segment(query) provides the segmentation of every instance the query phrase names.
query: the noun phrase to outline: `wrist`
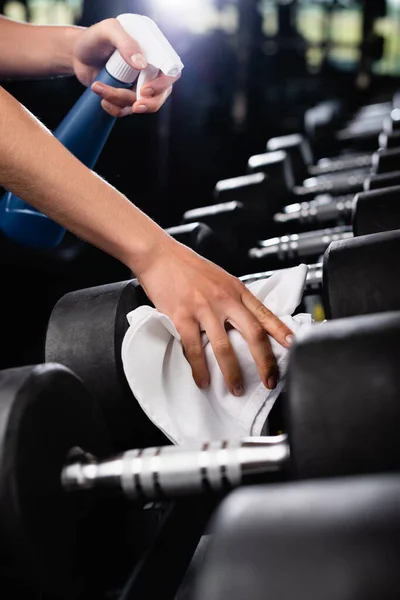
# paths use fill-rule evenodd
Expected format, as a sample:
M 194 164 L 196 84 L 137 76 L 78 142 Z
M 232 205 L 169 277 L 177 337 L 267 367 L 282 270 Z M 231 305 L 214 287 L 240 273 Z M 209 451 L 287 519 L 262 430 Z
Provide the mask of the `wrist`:
M 54 43 L 53 41 L 54 51 L 52 52 L 53 66 L 52 71 L 59 75 L 74 75 L 74 49 L 80 37 L 85 30 L 85 28 L 76 26 L 63 26 L 61 27 L 53 27 L 54 33 Z
M 127 259 L 125 262 L 130 269 L 138 279 L 142 280 L 157 264 L 172 252 L 174 247 L 178 245 L 176 241 L 154 222 L 149 218 L 145 228 L 138 236 L 129 249 Z

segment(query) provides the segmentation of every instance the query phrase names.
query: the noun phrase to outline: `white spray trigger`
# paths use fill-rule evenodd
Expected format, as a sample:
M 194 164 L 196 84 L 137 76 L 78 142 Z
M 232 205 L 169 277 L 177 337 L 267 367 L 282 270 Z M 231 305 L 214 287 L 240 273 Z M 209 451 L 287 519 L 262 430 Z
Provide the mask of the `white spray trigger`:
M 141 100 L 141 92 L 144 85 L 149 82 L 157 78 L 160 71 L 157 67 L 149 64 L 147 68 L 141 71 L 137 80 L 137 87 L 136 92 L 137 96 L 137 100 Z
M 139 78 L 138 71 L 127 64 L 117 50 L 112 54 L 106 65 L 106 69 L 110 75 L 119 81 L 131 84 L 138 78 L 137 85 L 137 96 L 139 100 L 141 96 L 141 90 L 144 84 L 155 79 L 160 71 L 169 76 L 175 77 L 180 73 L 184 66 L 178 55 L 155 23 L 147 17 L 133 14 L 123 14 L 116 17 L 127 33 L 137 42 L 148 65 L 144 70 L 139 72 Z

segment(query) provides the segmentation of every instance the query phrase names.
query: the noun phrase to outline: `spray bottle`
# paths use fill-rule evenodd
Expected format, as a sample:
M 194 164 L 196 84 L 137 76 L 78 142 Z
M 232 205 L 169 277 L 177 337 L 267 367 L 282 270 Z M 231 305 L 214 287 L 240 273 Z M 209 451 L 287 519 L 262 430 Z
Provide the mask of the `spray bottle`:
M 117 88 L 131 88 L 137 78 L 137 96 L 140 100 L 140 92 L 144 84 L 156 78 L 160 71 L 169 76 L 177 76 L 184 66 L 179 57 L 155 23 L 147 17 L 131 14 L 122 14 L 117 18 L 129 35 L 137 41 L 148 64 L 147 68 L 139 72 L 128 65 L 116 49 L 95 80 Z M 89 88 L 86 90 L 54 132 L 55 137 L 73 154 L 89 168 L 93 168 L 117 119 L 105 112 L 101 105 L 101 98 Z M 13 194 L 8 191 L 0 201 L 0 228 L 6 236 L 18 243 L 43 249 L 55 247 L 61 242 L 66 230 Z

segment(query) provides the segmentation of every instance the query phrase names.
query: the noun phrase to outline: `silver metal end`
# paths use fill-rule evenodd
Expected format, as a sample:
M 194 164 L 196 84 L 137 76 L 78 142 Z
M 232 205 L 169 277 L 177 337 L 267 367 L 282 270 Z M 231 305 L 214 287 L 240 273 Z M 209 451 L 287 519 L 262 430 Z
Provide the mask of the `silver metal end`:
M 218 441 L 190 446 L 171 446 L 131 450 L 116 458 L 104 461 L 97 461 L 89 455 L 85 455 L 78 460 L 65 466 L 62 473 L 62 485 L 66 491 L 81 490 L 96 488 L 110 488 L 123 491 L 127 497 L 133 500 L 159 500 L 187 495 L 200 494 L 211 491 L 218 492 L 238 487 L 244 478 L 279 471 L 284 467 L 289 458 L 289 447 L 286 435 L 272 437 L 249 438 L 239 441 Z

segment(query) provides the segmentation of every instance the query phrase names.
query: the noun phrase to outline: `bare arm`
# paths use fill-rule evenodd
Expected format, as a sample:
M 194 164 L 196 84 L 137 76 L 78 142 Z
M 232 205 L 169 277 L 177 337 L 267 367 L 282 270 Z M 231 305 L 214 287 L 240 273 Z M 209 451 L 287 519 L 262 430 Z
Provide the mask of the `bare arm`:
M 59 143 L 46 128 L 6 91 L 0 88 L 0 184 L 18 195 L 35 207 L 82 238 L 105 250 L 133 268 L 137 267 L 135 259 L 140 260 L 141 255 L 153 252 L 159 243 L 167 237 L 159 227 L 128 201 L 125 197 L 82 164 Z
M 158 309 L 171 317 L 181 336 L 187 359 L 191 365 L 194 378 L 199 386 L 206 387 L 210 382 L 201 337 L 201 329 L 207 333 L 224 376 L 228 388 L 235 396 L 243 393 L 240 367 L 226 332 L 225 323 L 229 322 L 241 333 L 248 343 L 264 384 L 270 388 L 275 387 L 278 374 L 276 362 L 267 336 L 267 332 L 287 348 L 290 344 L 291 331 L 253 296 L 240 281 L 176 242 L 123 196 L 79 162 L 25 109 L 11 96 L 0 88 L 0 184 L 18 195 L 77 235 L 111 254 L 129 266 L 139 278 L 149 297 Z
M 73 74 L 72 50 L 76 39 L 82 31 L 82 28 L 71 26 L 41 26 L 16 22 L 0 16 L 0 77 L 42 77 Z

